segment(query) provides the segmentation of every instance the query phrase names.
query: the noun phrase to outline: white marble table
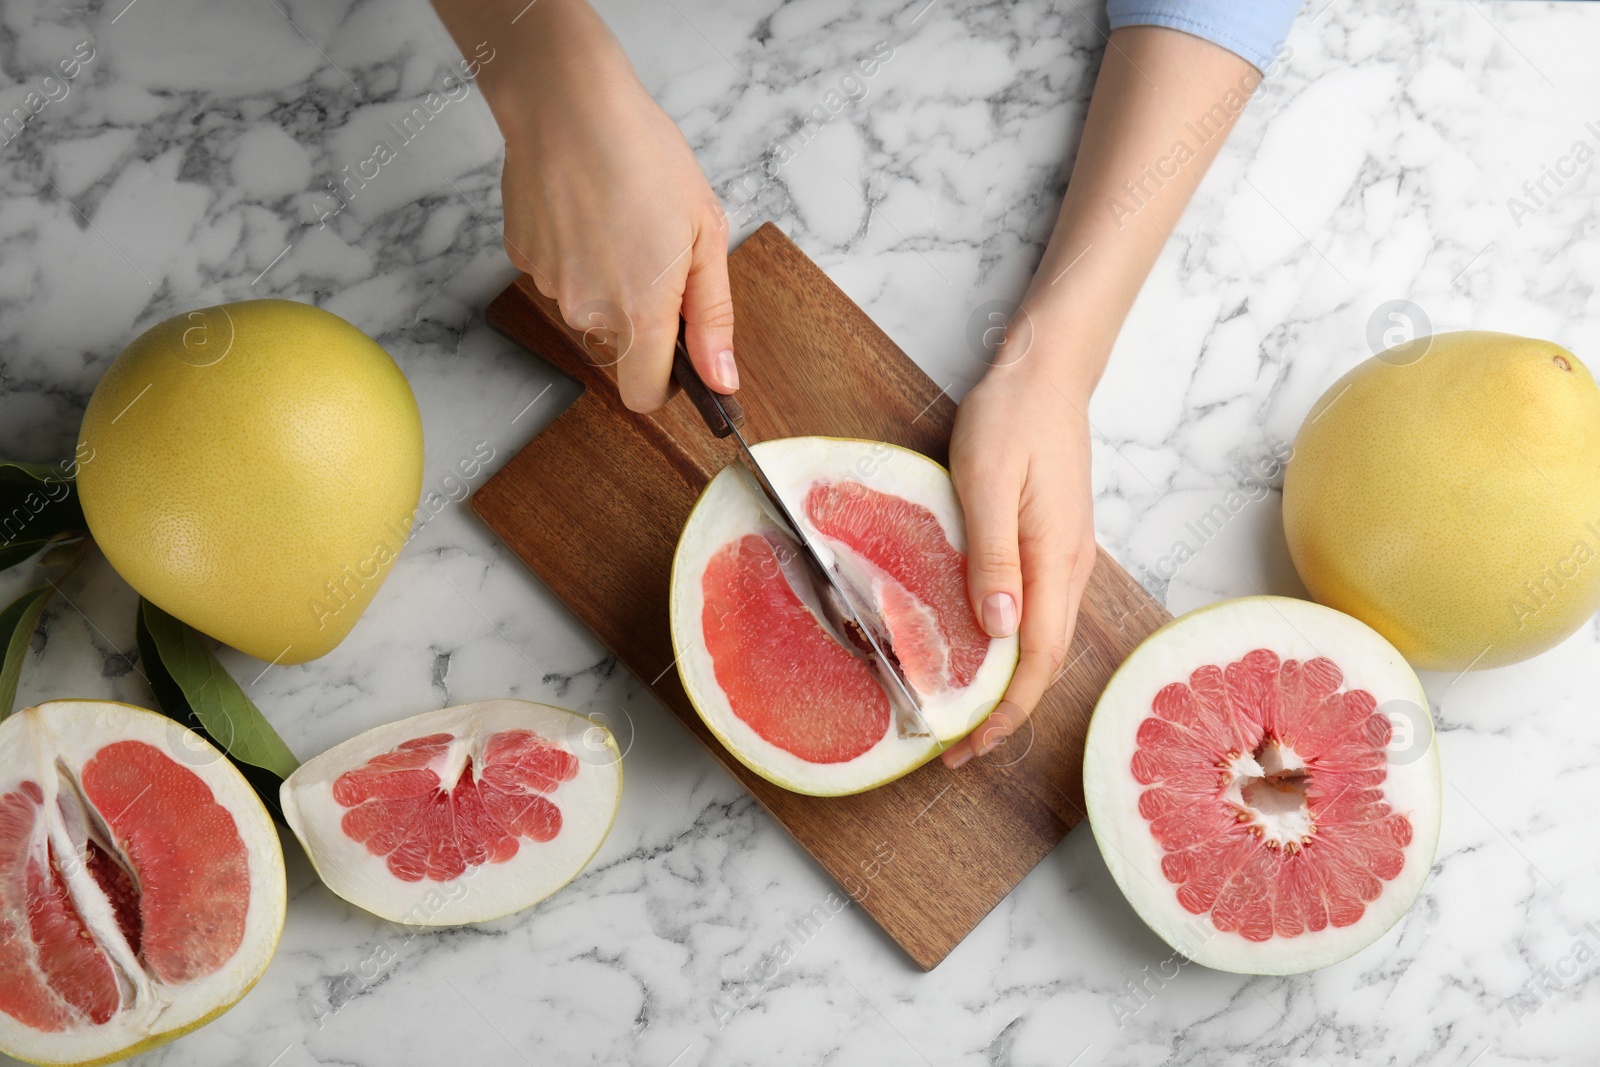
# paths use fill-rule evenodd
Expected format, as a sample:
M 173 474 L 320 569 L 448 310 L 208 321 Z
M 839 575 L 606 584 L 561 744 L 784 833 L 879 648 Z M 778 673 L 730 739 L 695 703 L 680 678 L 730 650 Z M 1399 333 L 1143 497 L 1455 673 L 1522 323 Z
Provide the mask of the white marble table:
M 512 277 L 498 239 L 500 143 L 478 96 L 451 104 L 325 228 L 315 221 L 335 172 L 370 155 L 375 132 L 438 83 L 456 57 L 422 0 L 114 0 L 105 6 L 4 7 L 2 115 L 86 40 L 95 58 L 0 151 L 0 455 L 41 460 L 68 455 L 89 390 L 123 343 L 154 320 L 210 302 L 271 294 L 318 302 L 378 337 L 412 378 L 426 422 L 431 517 L 350 639 L 321 662 L 276 669 L 228 652 L 226 662 L 303 756 L 392 717 L 509 693 L 610 715 L 628 747 L 623 813 L 592 868 L 540 908 L 488 926 L 409 936 L 331 897 L 290 847 L 291 915 L 279 955 L 257 990 L 221 1020 L 148 1059 L 165 1064 L 875 1064 L 1566 1063 L 1593 1062 L 1600 1043 L 1600 726 L 1595 626 L 1535 662 L 1490 673 L 1429 678 L 1448 782 L 1438 866 L 1414 912 L 1365 954 L 1312 976 L 1253 980 L 1178 964 L 1118 895 L 1086 829 L 1073 832 L 935 973 L 919 974 L 857 910 L 842 911 L 801 944 L 787 925 L 832 889 L 808 859 L 469 514 L 455 464 L 479 451 L 506 459 L 571 399 L 574 389 L 483 325 L 481 306 Z M 1249 108 L 1144 291 L 1094 405 L 1097 525 L 1102 542 L 1176 612 L 1227 595 L 1298 590 L 1281 541 L 1277 493 L 1259 494 L 1202 544 L 1185 526 L 1246 482 L 1334 377 L 1367 354 L 1368 317 L 1387 300 L 1412 299 L 1438 328 L 1480 326 L 1545 336 L 1600 359 L 1600 220 L 1591 165 L 1527 214 L 1506 203 L 1581 140 L 1600 145 L 1600 8 L 1585 4 L 1335 1 L 1295 26 L 1289 59 Z M 1102 40 L 1093 2 L 606 0 L 601 8 L 747 230 L 775 219 L 933 376 L 959 396 L 982 369 L 965 339 L 974 310 L 1018 294 L 1047 232 Z M 150 699 L 130 652 L 133 594 L 96 560 L 52 607 L 20 695 Z M 893 58 L 764 186 L 740 179 L 880 41 Z M 1194 558 L 1170 563 L 1183 538 Z

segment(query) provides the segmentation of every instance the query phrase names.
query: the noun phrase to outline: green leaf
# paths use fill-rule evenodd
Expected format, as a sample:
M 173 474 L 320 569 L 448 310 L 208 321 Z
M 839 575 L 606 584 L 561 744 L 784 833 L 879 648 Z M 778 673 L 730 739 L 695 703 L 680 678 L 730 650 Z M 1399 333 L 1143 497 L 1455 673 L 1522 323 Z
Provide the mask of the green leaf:
M 58 465 L 42 464 L 0 460 L 0 481 L 26 478 L 40 482 L 55 478 L 67 477 Z
M 94 543 L 86 534 L 81 537 L 72 539 L 62 538 L 46 543 L 47 549 L 36 562 L 36 566 L 43 568 L 68 568 L 61 580 L 63 580 L 75 570 Z M 60 580 L 55 583 L 59 591 Z
M 276 818 L 282 819 L 278 793 L 282 780 L 296 769 L 299 762 L 262 714 L 206 648 L 198 632 L 141 597 L 136 622 L 136 638 L 142 663 L 162 713 L 202 734 L 234 762 Z
M 14 709 L 15 696 L 22 666 L 27 654 L 32 635 L 42 614 L 46 601 L 54 590 L 50 585 L 28 591 L 0 612 L 0 721 L 9 716 Z
M 0 547 L 0 571 L 26 561 L 48 545 L 50 541 L 24 541 L 6 544 Z
M 87 528 L 74 480 L 58 466 L 0 461 L 0 568 L 9 567 L 26 559 L 47 541 L 66 535 L 84 532 Z

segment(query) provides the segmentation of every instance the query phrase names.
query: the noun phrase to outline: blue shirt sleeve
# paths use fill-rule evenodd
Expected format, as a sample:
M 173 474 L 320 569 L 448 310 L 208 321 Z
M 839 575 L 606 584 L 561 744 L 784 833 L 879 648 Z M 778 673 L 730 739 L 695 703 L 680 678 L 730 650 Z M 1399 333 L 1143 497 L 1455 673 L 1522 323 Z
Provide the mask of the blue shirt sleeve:
M 1107 0 L 1106 8 L 1112 30 L 1129 25 L 1155 25 L 1179 30 L 1212 42 L 1237 54 L 1264 72 L 1276 63 L 1278 52 L 1300 7 L 1300 0 Z

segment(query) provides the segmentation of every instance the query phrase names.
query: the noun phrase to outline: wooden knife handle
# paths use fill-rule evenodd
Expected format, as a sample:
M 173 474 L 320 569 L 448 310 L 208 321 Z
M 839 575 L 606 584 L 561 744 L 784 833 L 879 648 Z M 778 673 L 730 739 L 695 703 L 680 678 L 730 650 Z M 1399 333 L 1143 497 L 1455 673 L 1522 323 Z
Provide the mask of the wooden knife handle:
M 744 419 L 742 408 L 735 396 L 719 394 L 714 398 L 712 392 L 702 379 L 693 364 L 686 348 L 685 335 L 686 324 L 681 321 L 674 353 L 673 374 L 676 381 L 694 404 L 714 436 L 721 438 L 729 436 L 734 426 L 742 426 Z

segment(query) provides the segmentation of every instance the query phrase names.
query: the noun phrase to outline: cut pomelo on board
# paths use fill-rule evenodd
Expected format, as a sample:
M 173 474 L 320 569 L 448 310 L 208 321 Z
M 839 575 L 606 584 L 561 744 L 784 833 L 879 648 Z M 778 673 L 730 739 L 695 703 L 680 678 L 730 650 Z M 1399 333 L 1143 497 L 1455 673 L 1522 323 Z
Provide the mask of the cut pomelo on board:
M 0 1052 L 37 1064 L 100 1064 L 145 1051 L 209 1021 L 237 1002 L 261 976 L 275 951 L 285 915 L 285 872 L 277 832 L 261 803 L 237 769 L 203 738 L 167 717 L 116 702 L 68 700 L 26 709 L 0 723 Z
M 1308 601 L 1263 596 L 1229 600 L 1186 614 L 1149 636 L 1113 675 L 1093 714 L 1085 750 L 1084 789 L 1092 829 L 1111 874 L 1142 919 L 1183 956 L 1220 970 L 1259 974 L 1290 974 L 1333 964 L 1374 942 L 1411 908 L 1433 863 L 1440 821 L 1440 772 L 1426 695 L 1408 664 L 1384 638 L 1358 620 Z
M 920 700 L 921 718 L 892 698 L 858 650 L 864 645 L 832 623 L 797 556 L 799 547 L 784 533 L 738 467 L 725 469 L 709 483 L 686 523 L 674 559 L 671 587 L 671 626 L 680 678 L 700 716 L 725 747 L 754 772 L 787 789 L 815 795 L 843 795 L 877 787 L 914 769 L 983 722 L 1003 694 L 1017 663 L 1017 638 L 990 639 L 974 619 L 967 593 L 964 519 L 947 471 L 919 453 L 880 442 L 809 437 L 760 442 L 752 449 L 779 495 L 825 561 L 871 598 L 877 617 L 868 620 Z
M 533 905 L 563 887 L 585 867 L 609 832 L 621 798 L 621 754 L 610 732 L 593 720 L 563 709 L 515 699 L 497 699 L 429 712 L 369 730 L 302 764 L 282 785 L 283 814 L 328 888 L 347 901 L 394 922 L 425 926 L 457 925 L 497 918 Z

